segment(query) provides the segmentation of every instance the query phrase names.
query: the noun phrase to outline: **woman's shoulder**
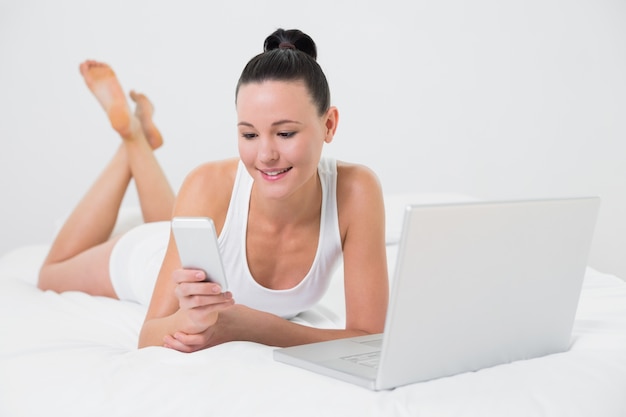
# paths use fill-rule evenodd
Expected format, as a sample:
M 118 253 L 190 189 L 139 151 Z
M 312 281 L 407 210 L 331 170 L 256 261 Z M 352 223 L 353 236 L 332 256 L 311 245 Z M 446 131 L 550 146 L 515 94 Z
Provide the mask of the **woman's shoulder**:
M 350 229 L 358 232 L 354 236 L 371 236 L 360 234 L 365 228 L 372 232 L 378 229 L 373 226 L 379 224 L 384 230 L 384 204 L 381 184 L 374 171 L 365 165 L 345 162 L 337 160 L 337 205 L 342 242 Z
M 200 165 L 189 172 L 179 190 L 177 197 L 177 211 L 182 212 L 186 215 L 208 215 L 212 217 L 222 213 L 228 205 L 237 173 L 239 158 L 233 158 L 225 160 L 207 162 Z
M 350 163 L 342 161 L 337 161 L 337 193 L 338 209 L 340 214 L 347 214 L 348 218 L 354 213 L 364 210 L 366 208 L 376 210 L 383 205 L 382 188 L 379 179 L 375 172 L 370 168 L 362 164 Z
M 206 162 L 196 167 L 190 171 L 185 180 L 185 182 L 199 182 L 212 181 L 216 177 L 226 176 L 228 178 L 232 177 L 234 179 L 238 168 L 239 158 L 232 158 L 223 160 Z
M 361 164 L 347 162 L 338 160 L 336 163 L 337 165 L 337 180 L 338 194 L 348 193 L 379 192 L 381 187 L 379 179 L 375 172 L 370 168 Z

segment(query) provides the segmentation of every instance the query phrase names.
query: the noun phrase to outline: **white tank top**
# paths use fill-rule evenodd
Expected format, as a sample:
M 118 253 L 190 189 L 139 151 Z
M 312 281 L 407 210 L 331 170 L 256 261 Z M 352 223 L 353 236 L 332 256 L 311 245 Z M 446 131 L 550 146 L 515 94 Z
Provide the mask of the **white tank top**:
M 319 239 L 316 254 L 310 270 L 299 284 L 292 288 L 283 290 L 273 290 L 260 285 L 253 277 L 249 269 L 246 254 L 246 238 L 249 204 L 253 180 L 240 160 L 224 226 L 218 238 L 224 266 L 229 283 L 229 288 L 236 302 L 254 309 L 265 311 L 286 318 L 290 318 L 314 306 L 324 295 L 329 285 L 330 281 L 342 255 L 342 250 L 338 219 L 336 191 L 337 174 L 336 163 L 334 159 L 321 158 L 318 168 L 322 191 L 322 200 Z

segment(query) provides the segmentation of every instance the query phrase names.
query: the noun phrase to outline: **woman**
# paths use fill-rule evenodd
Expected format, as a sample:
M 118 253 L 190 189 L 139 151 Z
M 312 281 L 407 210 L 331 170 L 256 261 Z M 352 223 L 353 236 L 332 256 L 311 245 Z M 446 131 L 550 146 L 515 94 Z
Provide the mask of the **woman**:
M 243 70 L 236 91 L 239 158 L 203 164 L 190 173 L 181 187 L 171 212 L 172 216 L 205 216 L 214 219 L 231 291 L 223 293 L 219 285 L 206 281 L 203 271 L 182 269 L 173 239 L 169 239 L 139 342 L 140 347 L 158 345 L 189 352 L 235 340 L 245 340 L 277 346 L 286 346 L 357 335 L 382 332 L 387 305 L 388 285 L 384 235 L 384 210 L 380 185 L 375 175 L 363 166 L 321 158 L 323 145 L 333 140 L 338 121 L 337 109 L 331 106 L 327 81 L 316 60 L 316 48 L 312 39 L 300 31 L 279 29 L 266 39 L 263 52 L 251 60 Z M 159 220 L 162 215 L 143 208 L 148 203 L 168 207 L 170 193 L 164 191 L 164 178 L 153 165 L 150 149 L 159 143 L 157 130 L 145 114 L 151 114 L 141 95 L 133 94 L 141 117 L 133 117 L 120 102 L 103 104 L 114 127 L 123 138 L 124 155 L 129 162 L 124 181 L 131 172 L 139 188 L 147 172 L 159 179 L 152 184 L 164 194 L 160 205 L 156 190 L 139 191 L 146 221 Z M 100 283 L 95 289 L 105 295 L 121 297 L 125 284 L 116 271 L 125 248 L 146 241 L 144 230 L 150 228 L 157 234 L 169 233 L 168 223 L 162 222 L 139 227 L 117 241 L 107 240 L 82 250 L 68 249 L 69 257 L 49 256 L 42 270 L 40 284 L 57 281 L 46 276 L 46 269 L 62 268 L 64 262 L 92 268 L 95 262 L 108 273 L 99 273 Z M 346 307 L 346 329 L 317 329 L 295 324 L 287 319 L 311 307 L 323 296 L 335 267 L 343 253 Z M 60 236 L 66 239 L 72 233 L 61 230 Z M 100 242 L 106 238 L 104 229 L 99 236 Z M 109 234 L 113 221 L 108 213 Z M 79 221 L 86 215 L 75 214 Z

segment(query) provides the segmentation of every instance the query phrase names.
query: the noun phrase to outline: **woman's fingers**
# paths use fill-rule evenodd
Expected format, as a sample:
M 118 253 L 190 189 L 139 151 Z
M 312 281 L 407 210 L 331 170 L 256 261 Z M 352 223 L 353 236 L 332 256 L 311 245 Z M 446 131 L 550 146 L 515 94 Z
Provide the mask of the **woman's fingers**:
M 175 283 L 178 284 L 185 282 L 201 282 L 207 279 L 205 272 L 201 270 L 187 269 L 176 269 L 172 274 L 172 278 Z
M 184 288 L 185 284 L 181 284 L 174 292 L 179 300 L 179 307 L 182 309 L 207 308 L 207 311 L 219 310 L 232 303 L 233 300 L 232 293 L 228 292 L 224 293 L 219 292 L 216 294 L 211 292 L 209 293 L 201 291 L 195 291 L 194 289 Z
M 180 308 L 190 309 L 192 308 L 216 305 L 217 306 L 224 303 L 228 304 L 232 297 L 231 292 L 222 293 L 222 289 L 219 284 L 209 282 L 205 280 L 206 276 L 203 271 L 199 270 L 183 269 L 179 269 L 173 272 L 173 279 L 176 284 L 175 294 L 179 301 Z
M 173 349 L 182 352 L 186 353 L 190 353 L 200 349 L 194 346 L 187 345 L 173 337 L 167 334 L 164 338 L 164 342 L 163 346 L 167 348 Z
M 198 295 L 218 295 L 222 293 L 222 290 L 218 283 L 216 284 L 208 282 L 184 282 L 177 284 L 175 291 L 178 297 L 184 297 Z
M 166 335 L 164 338 L 164 347 L 177 350 L 183 352 L 188 353 L 200 350 L 206 347 L 209 343 L 209 332 L 205 332 L 197 334 L 189 334 L 181 332 L 177 332 L 173 335 Z

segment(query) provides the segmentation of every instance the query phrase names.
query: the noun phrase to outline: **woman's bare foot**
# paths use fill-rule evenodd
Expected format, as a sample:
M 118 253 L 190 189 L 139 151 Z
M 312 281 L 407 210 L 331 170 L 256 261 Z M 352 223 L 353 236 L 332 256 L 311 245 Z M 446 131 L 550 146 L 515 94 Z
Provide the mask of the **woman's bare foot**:
M 130 90 L 130 98 L 136 103 L 135 115 L 139 120 L 141 124 L 143 132 L 152 149 L 158 149 L 163 143 L 162 135 L 153 122 L 152 118 L 154 111 L 154 107 L 148 98 L 143 94 Z
M 131 116 L 127 101 L 122 88 L 112 68 L 107 64 L 92 60 L 89 60 L 82 63 L 79 68 L 82 75 L 87 85 L 107 113 L 110 122 L 113 128 L 124 138 L 131 136 Z

